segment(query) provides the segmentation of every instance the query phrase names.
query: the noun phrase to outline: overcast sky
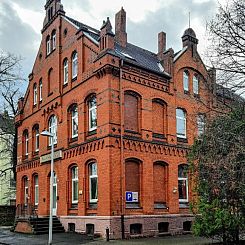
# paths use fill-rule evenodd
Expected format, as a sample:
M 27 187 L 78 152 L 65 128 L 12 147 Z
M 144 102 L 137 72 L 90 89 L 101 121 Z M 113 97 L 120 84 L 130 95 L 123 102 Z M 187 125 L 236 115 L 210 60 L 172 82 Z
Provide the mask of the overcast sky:
M 167 32 L 167 48 L 172 47 L 177 52 L 181 47 L 181 37 L 185 29 L 189 26 L 188 21 L 189 11 L 191 15 L 190 25 L 194 30 L 199 40 L 198 48 L 201 55 L 207 45 L 205 33 L 206 27 L 206 22 L 212 18 L 217 10 L 217 0 L 121 0 L 61 0 L 67 15 L 81 22 L 98 29 L 100 28 L 104 19 L 108 16 L 114 28 L 114 16 L 123 6 L 127 14 L 127 25 L 128 41 L 141 47 L 156 52 L 157 50 L 157 34 L 161 31 Z M 0 49 L 22 56 L 23 75 L 26 79 L 31 70 L 37 53 L 41 38 L 41 32 L 43 21 L 45 15 L 44 6 L 47 0 L 0 0 Z

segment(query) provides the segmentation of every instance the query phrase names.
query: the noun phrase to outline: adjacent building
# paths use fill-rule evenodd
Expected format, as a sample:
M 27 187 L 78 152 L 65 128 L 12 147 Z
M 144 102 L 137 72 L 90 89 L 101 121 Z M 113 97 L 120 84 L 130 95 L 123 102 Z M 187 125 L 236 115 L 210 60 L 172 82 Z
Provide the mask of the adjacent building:
M 204 132 L 206 119 L 217 105 L 215 94 L 215 70 L 207 70 L 197 51 L 198 40 L 193 30 L 189 27 L 181 37 L 183 49 L 175 53 L 172 48 L 166 50 L 166 34 L 162 32 L 158 34 L 158 52 L 154 53 L 127 42 L 126 21 L 126 13 L 123 8 L 115 15 L 115 33 L 108 18 L 103 23 L 101 29 L 97 30 L 66 15 L 60 0 L 47 0 L 45 7 L 46 14 L 43 25 L 41 42 L 32 71 L 29 77 L 29 84 L 24 98 L 19 100 L 19 113 L 15 119 L 18 130 L 17 199 L 17 204 L 32 205 L 39 217 L 49 215 L 50 156 L 51 142 L 49 138 L 39 135 L 44 130 L 48 130 L 55 135 L 54 140 L 55 146 L 54 163 L 55 179 L 53 187 L 54 192 L 53 211 L 63 224 L 66 230 L 74 230 L 78 232 L 98 233 L 105 237 L 105 229 L 109 228 L 111 238 L 129 237 L 141 234 L 146 235 L 189 233 L 193 217 L 188 206 L 192 200 L 191 183 L 188 174 L 188 164 L 186 156 L 189 148 L 197 137 Z

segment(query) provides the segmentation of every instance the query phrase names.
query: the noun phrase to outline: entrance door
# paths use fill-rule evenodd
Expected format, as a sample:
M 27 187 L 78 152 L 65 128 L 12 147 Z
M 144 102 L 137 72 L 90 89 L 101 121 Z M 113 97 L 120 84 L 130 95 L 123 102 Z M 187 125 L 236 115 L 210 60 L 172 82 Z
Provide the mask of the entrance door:
M 56 216 L 57 212 L 57 177 L 55 173 L 54 172 L 53 187 L 53 209 L 52 213 L 53 211 L 53 216 Z

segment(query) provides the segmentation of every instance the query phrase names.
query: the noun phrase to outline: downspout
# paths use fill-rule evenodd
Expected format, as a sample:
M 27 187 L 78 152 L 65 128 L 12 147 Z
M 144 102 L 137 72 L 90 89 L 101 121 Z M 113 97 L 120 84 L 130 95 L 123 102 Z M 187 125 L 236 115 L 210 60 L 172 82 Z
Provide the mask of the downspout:
M 120 154 L 121 172 L 120 181 L 121 199 L 121 227 L 122 239 L 125 239 L 125 235 L 124 216 L 124 158 L 123 139 L 123 123 L 124 119 L 123 114 L 123 98 L 122 79 L 122 75 L 123 59 L 121 59 L 120 62 L 119 66 L 120 68 L 119 83 L 120 101 Z

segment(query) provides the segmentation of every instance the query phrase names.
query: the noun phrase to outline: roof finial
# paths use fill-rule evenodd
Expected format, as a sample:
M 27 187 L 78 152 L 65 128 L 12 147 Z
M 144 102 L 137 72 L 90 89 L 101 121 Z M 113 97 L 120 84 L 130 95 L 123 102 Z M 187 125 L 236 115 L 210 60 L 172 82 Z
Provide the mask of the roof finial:
M 190 27 L 190 19 L 191 21 L 190 10 L 189 12 L 189 29 Z

